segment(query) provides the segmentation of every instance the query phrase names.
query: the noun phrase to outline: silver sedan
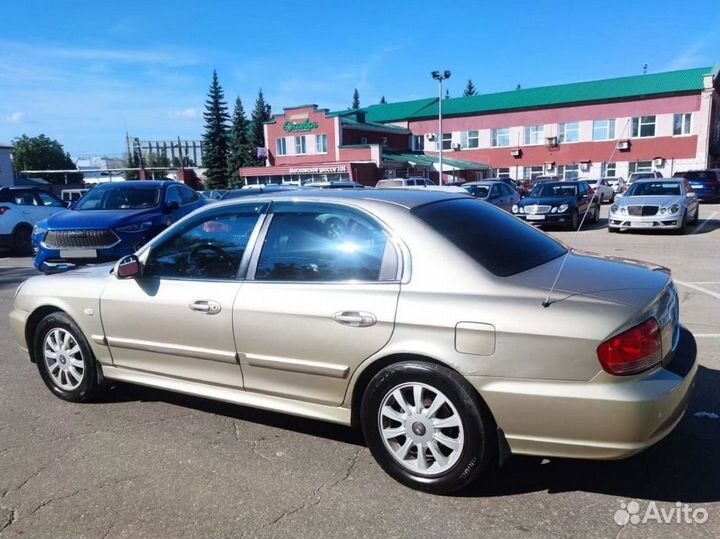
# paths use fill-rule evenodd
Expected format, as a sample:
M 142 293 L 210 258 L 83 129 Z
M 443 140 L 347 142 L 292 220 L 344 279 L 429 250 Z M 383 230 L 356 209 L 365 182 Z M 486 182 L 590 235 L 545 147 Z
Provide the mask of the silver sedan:
M 474 197 L 499 207 L 509 212 L 513 206 L 518 203 L 521 197 L 517 191 L 501 180 L 484 180 L 465 183 L 461 186 Z
M 674 230 L 681 234 L 685 233 L 687 226 L 696 224 L 699 219 L 699 201 L 687 181 L 681 178 L 664 179 L 660 178 L 636 180 L 622 197 L 618 196 L 616 202 L 611 206 L 608 221 L 608 231 L 612 233 L 625 229 L 667 229 Z
M 10 317 L 12 332 L 24 356 L 35 363 L 47 388 L 61 400 L 88 402 L 102 390 L 104 380 L 117 380 L 361 428 L 373 456 L 392 477 L 414 488 L 442 494 L 460 489 L 512 454 L 615 460 L 639 452 L 668 435 L 682 418 L 697 373 L 695 340 L 679 323 L 678 296 L 667 271 L 568 250 L 563 244 L 499 209 L 462 194 L 428 190 L 355 190 L 290 191 L 215 203 L 189 215 L 116 264 L 84 268 L 57 275 L 32 277 L 18 288 Z

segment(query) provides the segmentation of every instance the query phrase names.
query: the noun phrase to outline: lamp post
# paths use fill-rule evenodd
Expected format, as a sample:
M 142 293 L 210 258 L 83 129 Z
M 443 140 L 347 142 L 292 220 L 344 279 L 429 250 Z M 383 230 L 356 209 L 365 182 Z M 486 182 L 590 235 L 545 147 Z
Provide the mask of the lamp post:
M 433 71 L 431 74 L 433 78 L 439 82 L 438 107 L 438 152 L 439 174 L 439 185 L 443 185 L 443 141 L 442 118 L 443 85 L 443 81 L 450 78 L 451 73 L 448 69 L 442 72 L 438 71 Z

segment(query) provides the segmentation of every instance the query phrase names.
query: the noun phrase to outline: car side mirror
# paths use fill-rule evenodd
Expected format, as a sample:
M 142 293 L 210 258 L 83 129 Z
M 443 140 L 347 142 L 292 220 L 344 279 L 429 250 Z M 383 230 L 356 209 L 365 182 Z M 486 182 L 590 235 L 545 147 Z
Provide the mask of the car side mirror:
M 134 279 L 140 277 L 142 272 L 142 266 L 137 256 L 133 254 L 134 255 L 128 255 L 120 259 L 116 264 L 114 268 L 114 274 L 117 279 Z
M 164 209 L 165 213 L 171 213 L 179 209 L 180 205 L 177 201 L 169 201 L 165 203 Z

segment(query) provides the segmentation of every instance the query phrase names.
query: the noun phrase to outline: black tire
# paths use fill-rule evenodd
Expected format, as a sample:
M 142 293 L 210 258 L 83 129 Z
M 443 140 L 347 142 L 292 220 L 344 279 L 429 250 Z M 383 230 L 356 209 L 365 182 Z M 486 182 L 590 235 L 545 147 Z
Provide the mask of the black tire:
M 608 229 L 607 229 L 609 233 L 618 233 L 620 229 L 608 226 Z
M 44 382 L 53 394 L 64 400 L 74 402 L 87 402 L 93 399 L 99 388 L 98 375 L 98 369 L 94 355 L 82 332 L 72 319 L 66 313 L 57 312 L 48 315 L 40 321 L 33 337 L 33 346 L 34 356 L 40 374 Z M 50 373 L 50 369 L 44 351 L 46 340 L 55 329 L 69 333 L 79 348 L 80 358 L 82 362 L 82 378 L 78 386 L 72 389 L 63 388 L 58 384 Z M 70 380 L 69 375 L 65 374 L 65 379 Z M 62 361 L 63 357 L 59 357 L 58 362 Z
M 577 209 L 573 212 L 571 219 L 571 221 L 569 225 L 569 230 L 577 230 L 579 226 L 580 222 L 579 213 Z
M 683 214 L 681 226 L 677 229 L 676 228 L 675 233 L 678 235 L 683 235 L 687 233 L 688 220 L 687 219 L 687 209 Z
M 615 192 L 613 192 L 613 194 L 611 196 L 609 203 L 612 204 L 614 203 L 615 199 Z
M 591 213 L 591 217 L 590 221 L 592 224 L 596 224 L 599 222 L 600 206 L 596 206 L 592 212 Z
M 12 239 L 12 250 L 15 255 L 20 256 L 29 256 L 32 252 L 32 228 L 22 224 L 17 226 L 13 232 Z
M 461 489 L 477 479 L 481 472 L 497 462 L 497 428 L 491 414 L 474 389 L 462 376 L 446 367 L 430 363 L 410 361 L 390 365 L 378 373 L 370 382 L 363 396 L 361 407 L 361 423 L 365 440 L 375 459 L 391 477 L 411 488 L 437 494 L 448 494 Z M 384 400 L 399 386 L 410 383 L 421 384 L 431 387 L 420 395 L 429 396 L 433 390 L 441 392 L 454 408 L 462 426 L 463 442 L 450 459 L 448 469 L 430 473 L 418 473 L 401 464 L 386 446 L 379 422 L 387 420 L 379 413 Z M 417 449 L 410 437 L 401 434 L 397 443 L 412 444 L 407 455 L 418 454 Z M 437 431 L 423 430 L 418 434 L 415 421 L 411 427 L 413 435 L 425 435 L 427 431 L 433 441 Z M 431 461 L 431 467 L 437 464 L 428 446 L 423 454 Z M 449 448 L 435 441 L 435 447 Z M 427 410 L 426 404 L 423 398 L 423 407 Z
M 693 219 L 690 223 L 690 224 L 694 226 L 698 224 L 699 220 L 699 218 L 700 208 L 698 204 L 695 215 Z

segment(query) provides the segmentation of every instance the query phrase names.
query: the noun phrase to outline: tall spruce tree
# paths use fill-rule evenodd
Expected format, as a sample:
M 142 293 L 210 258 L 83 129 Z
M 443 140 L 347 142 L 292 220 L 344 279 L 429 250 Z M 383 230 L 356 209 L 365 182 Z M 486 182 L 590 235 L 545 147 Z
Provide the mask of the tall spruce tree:
M 230 131 L 230 138 L 227 175 L 230 183 L 229 187 L 233 188 L 239 186 L 238 168 L 246 166 L 251 166 L 255 164 L 255 157 L 251 147 L 248 135 L 249 125 L 241 99 L 237 97 L 235 103 L 232 118 L 232 123 Z
M 203 117 L 205 121 L 205 132 L 203 136 L 203 165 L 206 169 L 206 174 L 209 188 L 214 189 L 227 188 L 228 127 L 229 115 L 222 88 L 219 82 L 216 70 L 214 70 Z
M 381 98 L 380 102 L 378 103 L 382 104 L 386 104 L 387 102 L 385 97 L 384 94 Z
M 463 95 L 464 97 L 475 96 L 477 95 L 477 91 L 471 79 L 469 79 L 465 88 Z
M 249 132 L 249 140 L 251 147 L 251 164 L 263 165 L 264 160 L 256 158 L 256 154 L 257 148 L 266 148 L 264 132 L 264 124 L 271 119 L 271 106 L 265 102 L 262 90 L 260 88 L 251 117 Z
M 355 88 L 353 93 L 352 100 L 351 109 L 355 110 L 360 108 L 360 97 L 357 88 Z

